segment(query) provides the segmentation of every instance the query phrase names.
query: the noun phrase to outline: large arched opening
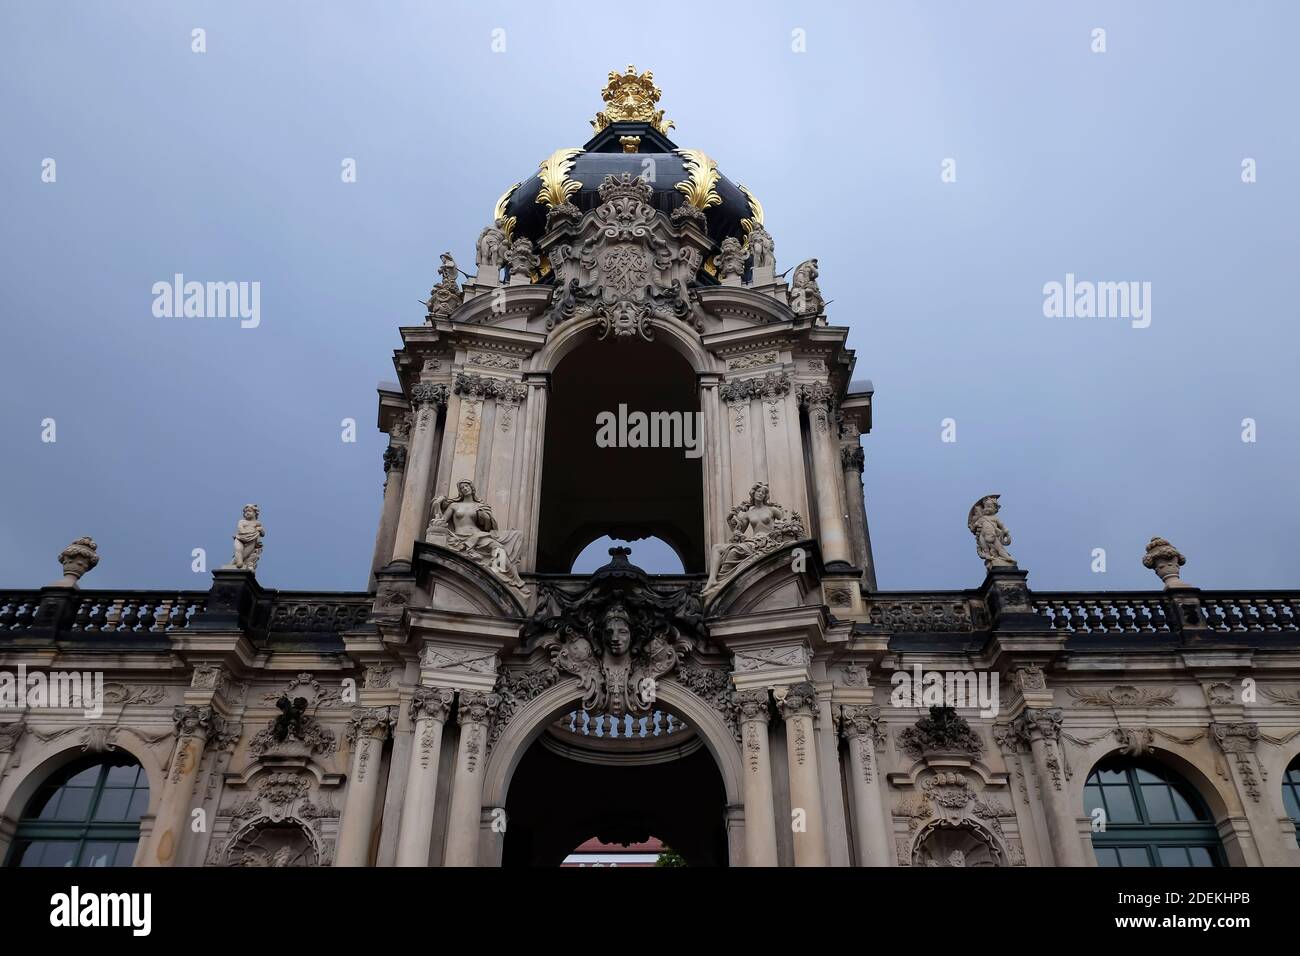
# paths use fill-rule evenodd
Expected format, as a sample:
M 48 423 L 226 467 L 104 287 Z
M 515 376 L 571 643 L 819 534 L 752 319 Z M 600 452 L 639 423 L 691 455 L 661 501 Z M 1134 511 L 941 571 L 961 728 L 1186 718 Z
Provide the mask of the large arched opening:
M 528 747 L 511 781 L 506 806 L 508 825 L 501 861 L 504 866 L 559 866 L 573 850 L 592 840 L 611 847 L 628 847 L 660 841 L 690 866 L 724 866 L 728 859 L 725 792 L 717 767 L 694 728 L 667 709 L 636 717 L 616 718 L 573 709 L 552 722 Z
M 586 544 L 603 535 L 629 541 L 660 537 L 679 556 L 688 574 L 705 571 L 705 559 L 701 416 L 696 372 L 687 358 L 664 337 L 631 343 L 600 340 L 588 330 L 559 357 L 553 371 L 547 407 L 536 568 L 541 573 L 567 573 Z

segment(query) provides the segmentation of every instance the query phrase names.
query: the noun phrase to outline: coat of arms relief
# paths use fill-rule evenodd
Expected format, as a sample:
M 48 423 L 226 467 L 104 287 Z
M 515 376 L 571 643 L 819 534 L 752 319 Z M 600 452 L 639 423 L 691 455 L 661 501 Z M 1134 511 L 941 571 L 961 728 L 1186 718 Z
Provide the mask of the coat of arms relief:
M 691 302 L 687 288 L 702 262 L 710 240 L 697 230 L 674 227 L 649 204 L 654 192 L 647 180 L 625 173 L 618 177 L 609 174 L 598 188 L 601 203 L 574 234 L 572 226 L 562 228 L 546 250 L 557 279 L 547 319 L 547 328 L 569 319 L 598 318 L 599 337 L 638 337 L 651 341 L 655 322 L 688 321 L 699 331 L 703 327 L 698 306 Z

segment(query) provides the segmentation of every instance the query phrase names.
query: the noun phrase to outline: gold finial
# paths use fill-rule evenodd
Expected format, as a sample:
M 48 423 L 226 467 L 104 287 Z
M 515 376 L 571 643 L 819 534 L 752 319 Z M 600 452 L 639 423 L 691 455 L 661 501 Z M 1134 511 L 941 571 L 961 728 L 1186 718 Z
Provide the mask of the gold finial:
M 764 211 L 761 203 L 744 184 L 738 184 L 739 189 L 749 202 L 751 217 L 742 219 L 741 224 L 747 237 L 756 225 L 764 225 Z
M 629 65 L 624 75 L 612 70 L 608 75 L 608 81 L 601 94 L 607 108 L 599 112 L 590 123 L 598 133 L 613 122 L 628 121 L 647 122 L 664 135 L 676 124 L 664 118 L 664 110 L 655 108 L 662 91 L 654 85 L 652 70 L 638 75 L 633 65 Z
M 620 145 L 622 146 L 624 153 L 638 153 L 639 147 L 641 140 L 641 136 L 623 136 L 619 138 Z

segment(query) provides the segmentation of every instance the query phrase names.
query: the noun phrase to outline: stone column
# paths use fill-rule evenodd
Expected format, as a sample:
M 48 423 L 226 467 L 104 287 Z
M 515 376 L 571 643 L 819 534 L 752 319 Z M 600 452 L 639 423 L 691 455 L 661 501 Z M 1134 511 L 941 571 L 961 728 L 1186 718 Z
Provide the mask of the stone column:
M 894 859 L 893 840 L 885 825 L 885 808 L 877 775 L 875 755 L 876 744 L 883 732 L 879 725 L 880 710 L 873 706 L 844 706 L 838 721 L 840 734 L 845 739 L 849 758 L 849 779 L 853 810 L 854 833 L 858 866 L 891 866 Z
M 371 590 L 375 589 L 377 571 L 388 563 L 392 555 L 395 535 L 399 518 L 407 455 L 406 445 L 394 443 L 390 437 L 390 443 L 383 456 L 385 476 L 381 514 L 377 531 L 369 585 Z
M 396 856 L 396 866 L 427 866 L 429 862 L 443 728 L 454 698 L 454 691 L 448 688 L 418 687 L 410 705 L 410 712 L 413 722 L 413 741 L 402 808 L 399 840 Z
M 210 706 L 178 705 L 173 710 L 177 738 L 173 750 L 153 829 L 150 850 L 140 861 L 141 866 L 172 866 L 176 864 L 182 840 L 189 827 L 192 796 L 203 755 L 215 716 Z
M 864 582 L 870 591 L 878 590 L 865 508 L 864 489 L 862 477 L 866 455 L 854 436 L 851 444 L 841 446 L 841 457 L 850 528 L 855 559 L 864 568 Z M 851 431 L 856 437 L 857 429 L 855 425 Z
M 448 389 L 446 385 L 421 382 L 413 387 L 411 397 L 414 419 L 397 528 L 393 543 L 392 560 L 410 563 L 412 559 L 415 541 L 423 537 L 425 525 L 437 435 L 438 409 L 447 405 Z
M 1059 752 L 1062 715 L 1061 708 L 1026 708 L 1016 720 L 1014 725 L 1021 738 L 1027 741 L 1043 801 L 1048 832 L 1056 866 L 1085 866 L 1076 813 L 1071 806 L 1068 792 L 1065 788 L 1063 763 Z
M 390 733 L 395 717 L 389 707 L 355 707 L 351 715 L 351 728 L 347 736 L 354 746 L 345 804 L 341 819 L 335 861 L 336 866 L 368 866 L 372 831 L 374 823 L 383 746 Z
M 735 697 L 737 720 L 741 731 L 744 761 L 743 796 L 745 808 L 745 862 L 747 866 L 778 866 L 768 729 L 769 711 L 767 690 L 753 690 L 737 693 Z
M 476 866 L 481 814 L 483 765 L 485 761 L 489 727 L 501 700 L 497 694 L 480 691 L 461 691 L 458 712 L 460 735 L 449 808 L 444 866 Z
M 837 431 L 831 412 L 832 391 L 829 385 L 821 383 L 809 383 L 799 386 L 799 400 L 808 410 L 814 481 L 814 495 L 817 507 L 819 545 L 825 562 L 841 561 L 847 563 L 852 562 L 840 492 L 843 485 L 841 461 L 839 457 Z
M 777 703 L 785 723 L 794 849 L 796 866 L 826 866 L 828 862 L 826 840 L 822 809 L 822 797 L 815 750 L 814 720 L 817 704 L 814 685 L 806 682 L 789 687 L 783 695 L 778 692 Z

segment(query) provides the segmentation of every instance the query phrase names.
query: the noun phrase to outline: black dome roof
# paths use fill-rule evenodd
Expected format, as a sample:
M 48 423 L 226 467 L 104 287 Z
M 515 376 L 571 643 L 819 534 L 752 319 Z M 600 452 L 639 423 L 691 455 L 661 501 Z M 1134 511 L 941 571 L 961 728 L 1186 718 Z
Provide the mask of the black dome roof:
M 689 178 L 681 156 L 674 152 L 678 147 L 650 124 L 642 122 L 616 122 L 609 125 L 590 140 L 576 157 L 568 178 L 582 184 L 569 200 L 584 213 L 600 205 L 598 187 L 607 175 L 629 174 L 635 177 L 646 175 L 646 159 L 653 160 L 652 206 L 667 215 L 685 202 L 685 197 L 675 186 Z M 729 235 L 743 240 L 745 232 L 740 220 L 753 217 L 748 199 L 738 186 L 720 172 L 715 188 L 722 201 L 706 210 L 707 233 L 716 245 Z M 542 182 L 539 174 L 535 173 L 514 190 L 505 207 L 505 215 L 516 217 L 513 236 L 526 236 L 535 242 L 545 234 L 549 207 L 536 201 Z M 625 153 L 619 139 L 630 136 L 640 137 L 639 152 Z

